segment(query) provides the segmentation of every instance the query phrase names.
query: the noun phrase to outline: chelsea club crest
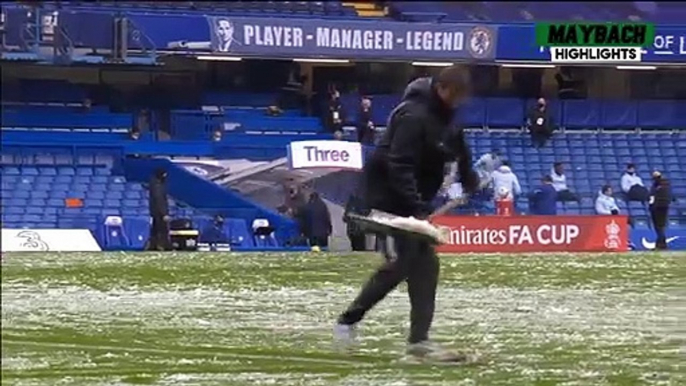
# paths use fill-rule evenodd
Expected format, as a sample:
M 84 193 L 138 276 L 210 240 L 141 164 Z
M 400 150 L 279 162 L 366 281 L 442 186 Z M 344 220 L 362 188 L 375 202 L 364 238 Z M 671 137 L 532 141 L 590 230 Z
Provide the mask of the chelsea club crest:
M 481 59 L 489 56 L 492 52 L 494 43 L 493 40 L 493 35 L 490 29 L 482 27 L 475 27 L 470 31 L 467 47 L 472 57 Z

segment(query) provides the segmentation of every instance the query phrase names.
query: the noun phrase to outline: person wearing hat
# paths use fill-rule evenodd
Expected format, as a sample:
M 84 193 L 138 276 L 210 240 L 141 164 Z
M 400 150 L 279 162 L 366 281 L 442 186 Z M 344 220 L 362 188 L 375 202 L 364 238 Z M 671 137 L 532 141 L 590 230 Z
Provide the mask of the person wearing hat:
M 666 228 L 668 221 L 669 206 L 671 201 L 671 195 L 670 191 L 669 180 L 662 175 L 660 171 L 655 171 L 652 176 L 653 183 L 649 199 L 650 212 L 652 221 L 656 234 L 656 249 L 661 250 L 667 249 L 666 234 Z
M 636 172 L 635 164 L 629 163 L 626 168 L 625 172 L 621 178 L 621 188 L 627 201 L 636 201 L 643 202 L 647 201 L 649 194 L 648 190 L 645 186 L 640 176 Z

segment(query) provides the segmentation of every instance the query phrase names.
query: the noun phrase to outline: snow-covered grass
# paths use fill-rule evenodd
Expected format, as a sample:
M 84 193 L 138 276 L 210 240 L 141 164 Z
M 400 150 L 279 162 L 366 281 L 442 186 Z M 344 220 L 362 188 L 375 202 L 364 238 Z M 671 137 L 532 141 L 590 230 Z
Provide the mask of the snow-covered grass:
M 338 254 L 126 253 L 70 254 L 4 254 L 2 265 L 2 385 L 304 385 L 308 386 L 501 385 L 686 385 L 686 254 L 530 255 L 482 255 L 442 256 L 441 282 L 433 333 L 434 340 L 481 355 L 481 363 L 465 367 L 428 367 L 400 362 L 410 312 L 405 290 L 402 286 L 375 309 L 361 327 L 361 343 L 354 352 L 343 352 L 334 347 L 330 336 L 332 323 L 381 259 L 372 254 Z

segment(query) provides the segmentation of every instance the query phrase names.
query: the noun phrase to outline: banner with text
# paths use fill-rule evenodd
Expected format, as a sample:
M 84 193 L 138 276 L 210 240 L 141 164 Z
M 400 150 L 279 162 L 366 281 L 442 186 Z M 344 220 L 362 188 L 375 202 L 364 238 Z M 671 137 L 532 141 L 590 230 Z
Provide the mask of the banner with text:
M 450 243 L 439 246 L 437 250 L 443 253 L 472 253 L 547 252 L 627 252 L 628 229 L 627 218 L 623 216 L 514 216 L 510 217 L 488 216 L 475 217 L 441 216 L 432 221 L 439 227 L 447 227 L 450 231 Z
M 2 252 L 93 252 L 102 250 L 89 230 L 85 229 L 1 229 Z
M 537 43 L 535 25 L 525 25 L 513 26 L 504 25 L 499 28 L 496 55 L 497 60 L 505 61 L 509 60 L 518 61 L 551 61 L 550 49 L 541 47 Z M 686 63 L 686 27 L 666 27 L 656 26 L 653 44 L 642 51 L 641 62 L 664 63 Z
M 289 165 L 292 169 L 309 168 L 337 168 L 358 170 L 363 168 L 363 150 L 361 144 L 357 142 L 340 141 L 332 140 L 322 140 L 320 141 L 302 141 L 290 143 L 288 147 L 288 157 Z
M 150 15 L 128 14 L 133 26 L 152 40 L 158 49 L 171 49 L 202 52 L 212 52 L 242 56 L 283 57 L 294 58 L 381 59 L 400 59 L 410 61 L 433 60 L 451 61 L 461 59 L 494 59 L 497 40 L 497 27 L 472 24 L 444 24 L 410 23 L 383 21 L 374 22 L 343 20 L 336 20 L 202 16 Z M 135 46 L 134 40 L 129 43 Z

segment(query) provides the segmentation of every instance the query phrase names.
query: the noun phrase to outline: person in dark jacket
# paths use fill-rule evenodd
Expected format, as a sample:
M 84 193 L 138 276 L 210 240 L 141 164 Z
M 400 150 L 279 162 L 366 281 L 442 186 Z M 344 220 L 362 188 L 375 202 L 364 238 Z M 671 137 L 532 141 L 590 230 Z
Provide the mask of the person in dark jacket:
M 419 78 L 408 85 L 401 102 L 391 113 L 386 130 L 363 169 L 366 190 L 365 203 L 368 208 L 381 210 L 399 216 L 427 219 L 432 211 L 430 205 L 442 185 L 444 164 L 457 161 L 463 188 L 467 193 L 475 193 L 479 184 L 478 177 L 471 167 L 471 152 L 465 141 L 463 130 L 456 129 L 452 123 L 454 110 L 467 95 L 469 86 L 468 74 L 456 66 L 443 68 L 435 78 Z M 407 353 L 423 359 L 447 362 L 461 362 L 466 359 L 465 355 L 448 351 L 428 342 L 428 334 L 433 318 L 439 269 L 439 262 L 433 246 L 414 237 L 388 237 L 387 260 L 366 283 L 357 297 L 340 316 L 334 330 L 335 338 L 344 343 L 353 339 L 355 325 L 362 320 L 366 313 L 403 281 L 407 281 L 411 307 L 411 323 Z
M 368 98 L 362 98 L 360 109 L 358 115 L 357 130 L 358 142 L 367 145 L 372 145 L 374 142 L 374 137 L 375 133 L 374 128 L 374 124 L 372 120 L 372 109 L 371 100 Z
M 329 237 L 332 232 L 332 225 L 330 213 L 326 205 L 317 192 L 310 193 L 310 198 L 305 210 L 306 210 L 307 222 L 309 230 L 309 238 L 310 246 L 328 247 Z
M 529 113 L 527 117 L 527 125 L 531 135 L 533 146 L 541 149 L 551 137 L 553 132 L 553 126 L 547 108 L 547 104 L 545 98 L 539 98 L 536 105 Z
M 167 172 L 163 169 L 157 169 L 149 182 L 149 210 L 152 221 L 148 249 L 153 250 L 163 251 L 171 249 L 169 238 L 169 228 L 168 223 L 170 219 L 168 213 L 169 209 L 167 195 L 166 184 Z
M 653 184 L 650 194 L 649 203 L 651 216 L 654 229 L 656 233 L 656 249 L 663 250 L 667 249 L 666 234 L 666 230 L 668 219 L 669 208 L 671 201 L 671 196 L 669 180 L 664 177 L 658 170 L 653 173 Z
M 366 233 L 358 227 L 354 222 L 347 222 L 346 219 L 350 213 L 354 213 L 358 214 L 363 212 L 364 203 L 362 199 L 355 194 L 352 194 L 349 198 L 346 204 L 344 216 L 344 221 L 346 221 L 346 225 L 347 235 L 353 251 L 366 251 Z
M 328 102 L 328 108 L 326 112 L 325 123 L 328 130 L 332 133 L 336 133 L 342 131 L 343 117 L 342 104 L 341 104 L 339 91 L 333 88 L 330 93 L 330 98 Z
M 557 215 L 557 192 L 553 186 L 552 178 L 548 175 L 547 175 L 542 178 L 542 184 L 533 191 L 529 196 L 530 206 L 530 211 L 532 215 Z

